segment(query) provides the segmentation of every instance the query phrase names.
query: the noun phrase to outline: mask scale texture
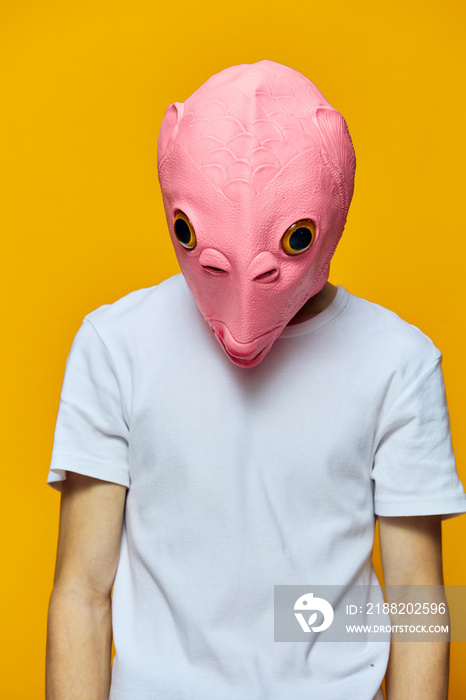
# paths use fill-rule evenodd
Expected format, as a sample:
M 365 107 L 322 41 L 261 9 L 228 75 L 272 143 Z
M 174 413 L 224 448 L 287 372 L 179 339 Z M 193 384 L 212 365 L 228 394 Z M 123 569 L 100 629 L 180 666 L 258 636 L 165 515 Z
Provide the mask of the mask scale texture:
M 309 80 L 295 70 L 271 61 L 262 61 L 257 64 L 233 66 L 213 76 L 182 104 L 176 103 L 168 107 L 160 130 L 158 149 L 158 171 L 168 225 L 180 267 L 197 305 L 229 359 L 240 367 L 251 368 L 262 360 L 284 328 L 307 300 L 319 292 L 327 282 L 330 262 L 345 225 L 354 185 L 355 155 L 346 122 Z M 315 230 L 312 244 L 301 253 L 290 255 L 283 247 L 283 238 L 290 226 L 301 220 L 311 220 Z M 184 248 L 175 234 L 174 221 L 181 212 L 194 228 L 195 244 L 191 249 Z

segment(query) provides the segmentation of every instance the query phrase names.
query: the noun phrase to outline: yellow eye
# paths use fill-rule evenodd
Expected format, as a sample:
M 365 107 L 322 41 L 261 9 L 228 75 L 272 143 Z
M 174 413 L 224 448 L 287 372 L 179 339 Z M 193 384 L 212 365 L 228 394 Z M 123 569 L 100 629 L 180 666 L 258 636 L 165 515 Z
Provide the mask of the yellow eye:
M 281 244 L 284 251 L 290 255 L 297 255 L 307 250 L 311 245 L 315 236 L 315 224 L 310 220 L 306 219 L 304 220 L 300 220 L 292 225 L 285 233 L 282 239 Z
M 193 226 L 188 217 L 183 212 L 179 211 L 175 216 L 174 225 L 174 233 L 181 245 L 185 248 L 191 250 L 196 246 L 196 238 Z

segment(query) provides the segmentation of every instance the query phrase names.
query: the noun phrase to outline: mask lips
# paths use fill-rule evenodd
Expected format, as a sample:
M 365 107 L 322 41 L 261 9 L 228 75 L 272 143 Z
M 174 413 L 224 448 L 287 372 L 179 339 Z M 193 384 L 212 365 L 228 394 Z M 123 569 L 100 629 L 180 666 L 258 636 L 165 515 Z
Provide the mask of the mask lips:
M 264 358 L 283 329 L 281 326 L 276 327 L 247 343 L 239 343 L 232 335 L 225 324 L 220 321 L 209 321 L 209 325 L 215 337 L 228 356 L 230 360 L 239 366 L 247 368 L 255 366 Z

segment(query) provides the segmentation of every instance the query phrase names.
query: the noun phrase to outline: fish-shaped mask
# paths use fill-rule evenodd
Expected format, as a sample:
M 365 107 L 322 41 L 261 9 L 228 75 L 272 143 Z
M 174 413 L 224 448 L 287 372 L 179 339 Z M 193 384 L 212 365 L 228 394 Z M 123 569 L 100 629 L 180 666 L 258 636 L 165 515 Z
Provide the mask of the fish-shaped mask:
M 280 333 L 307 300 L 319 292 L 328 280 L 330 262 L 345 225 L 354 185 L 355 155 L 345 119 L 326 100 L 312 82 L 295 70 L 271 61 L 230 67 L 213 76 L 182 104 L 169 105 L 160 129 L 158 151 L 158 171 L 168 225 L 179 264 L 195 302 L 229 359 L 240 367 L 252 368 L 263 359 Z

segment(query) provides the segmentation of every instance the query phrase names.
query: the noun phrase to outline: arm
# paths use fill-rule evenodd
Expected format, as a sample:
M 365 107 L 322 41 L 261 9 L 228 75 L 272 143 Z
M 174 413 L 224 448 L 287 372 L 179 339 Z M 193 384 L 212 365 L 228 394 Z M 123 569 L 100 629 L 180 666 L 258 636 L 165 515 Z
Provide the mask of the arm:
M 379 517 L 379 531 L 383 571 L 386 586 L 430 585 L 443 586 L 441 538 L 441 520 L 439 516 L 420 516 L 418 517 Z M 448 700 L 449 641 L 419 642 L 404 642 L 392 640 L 389 663 L 386 678 L 387 700 Z M 395 619 L 394 624 L 407 622 Z
M 126 487 L 69 472 L 62 489 L 59 534 L 55 578 L 49 605 L 48 620 L 46 678 L 46 700 L 103 700 L 109 697 L 112 630 L 111 623 L 111 590 L 118 562 L 126 492 Z

